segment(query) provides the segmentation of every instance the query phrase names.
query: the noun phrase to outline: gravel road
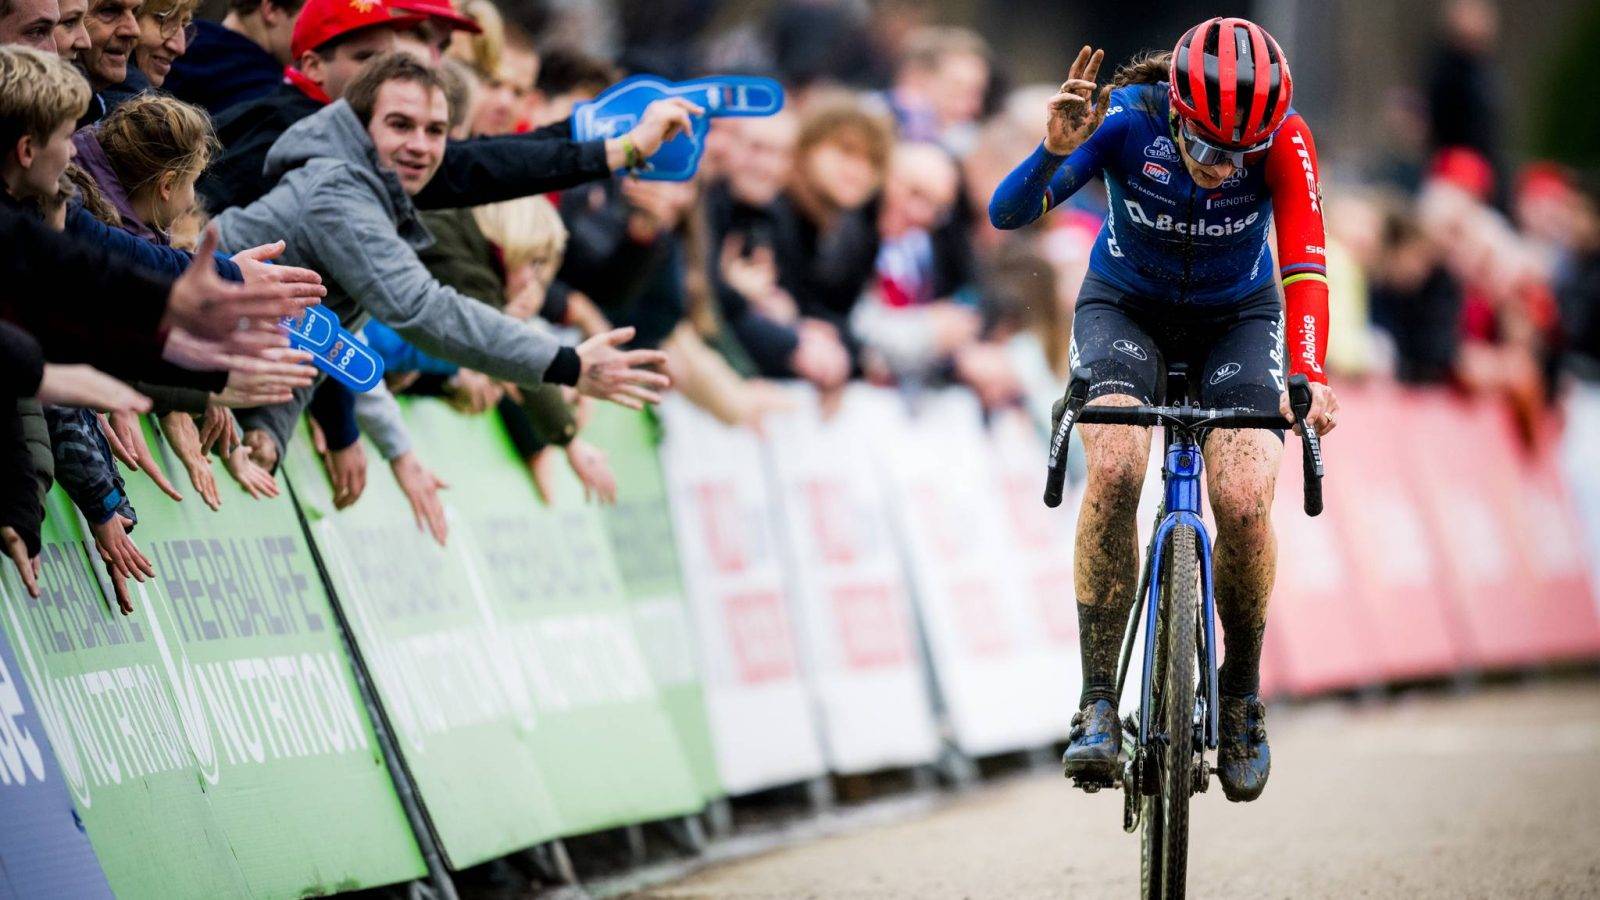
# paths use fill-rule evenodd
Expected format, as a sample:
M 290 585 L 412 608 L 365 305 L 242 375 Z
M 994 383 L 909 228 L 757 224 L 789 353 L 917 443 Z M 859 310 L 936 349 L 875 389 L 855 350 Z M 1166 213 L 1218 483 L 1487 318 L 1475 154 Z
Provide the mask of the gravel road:
M 1228 804 L 1214 780 L 1210 792 L 1194 798 L 1189 879 L 1192 897 L 1600 897 L 1600 680 L 1488 689 L 1468 694 L 1433 693 L 1366 703 L 1330 702 L 1268 711 L 1275 763 L 1268 791 L 1254 804 Z M 1058 778 L 1042 772 L 967 791 L 910 820 L 874 825 L 714 867 L 634 896 L 654 898 L 919 898 L 1130 897 L 1138 894 L 1138 839 L 1120 831 L 1120 793 L 1080 794 Z

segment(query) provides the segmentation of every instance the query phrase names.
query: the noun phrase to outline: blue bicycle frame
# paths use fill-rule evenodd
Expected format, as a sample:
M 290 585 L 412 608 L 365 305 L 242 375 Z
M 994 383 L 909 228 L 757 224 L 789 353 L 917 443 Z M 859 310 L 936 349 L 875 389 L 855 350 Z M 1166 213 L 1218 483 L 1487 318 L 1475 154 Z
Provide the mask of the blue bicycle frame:
M 1191 525 L 1197 537 L 1197 558 L 1200 570 L 1205 664 L 1201 674 L 1208 706 L 1203 739 L 1208 749 L 1216 749 L 1218 729 L 1217 667 L 1215 633 L 1215 613 L 1210 535 L 1201 516 L 1201 480 L 1203 461 L 1200 449 L 1187 429 L 1172 429 L 1167 441 L 1163 470 L 1164 489 L 1162 511 L 1148 547 L 1144 584 L 1144 645 L 1139 730 L 1139 743 L 1145 745 L 1150 735 L 1150 717 L 1157 637 L 1156 633 L 1163 580 L 1160 576 L 1168 545 L 1178 525 Z M 1131 639 L 1138 623 L 1136 606 L 1127 637 L 1131 649 Z M 1123 680 L 1119 677 L 1119 695 Z

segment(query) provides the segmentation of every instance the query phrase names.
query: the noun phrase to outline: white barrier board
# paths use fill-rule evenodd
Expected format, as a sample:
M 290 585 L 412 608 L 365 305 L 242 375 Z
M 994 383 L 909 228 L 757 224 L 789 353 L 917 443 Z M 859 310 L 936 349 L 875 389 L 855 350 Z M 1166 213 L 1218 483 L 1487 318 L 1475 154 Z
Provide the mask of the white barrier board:
M 675 395 L 660 406 L 665 435 L 662 459 L 679 546 L 680 561 L 701 657 L 705 698 L 721 781 L 729 794 L 738 795 L 814 777 L 825 772 L 822 749 L 803 675 L 795 628 L 786 596 L 781 555 L 772 527 L 774 502 L 770 497 L 759 442 L 752 432 L 725 426 Z
M 1065 735 L 1077 700 L 1071 672 L 1077 668 L 1075 613 L 1072 603 L 1070 540 L 1042 513 L 1043 453 L 1031 454 L 1031 503 L 1012 511 L 975 396 L 968 392 L 949 390 L 921 395 L 914 415 L 907 415 L 902 400 L 890 391 L 859 394 L 859 421 L 866 422 L 891 497 L 894 520 L 927 640 L 937 687 L 955 744 L 968 755 L 981 756 L 1045 745 Z
M 848 388 L 841 410 L 825 419 L 809 386 L 793 387 L 796 409 L 770 418 L 766 431 L 770 472 L 779 503 L 772 511 L 785 548 L 790 595 L 800 631 L 802 652 L 831 769 L 842 774 L 933 762 L 939 749 L 927 679 L 903 572 L 890 534 L 886 495 L 863 437 L 870 424 L 860 419 L 862 385 Z

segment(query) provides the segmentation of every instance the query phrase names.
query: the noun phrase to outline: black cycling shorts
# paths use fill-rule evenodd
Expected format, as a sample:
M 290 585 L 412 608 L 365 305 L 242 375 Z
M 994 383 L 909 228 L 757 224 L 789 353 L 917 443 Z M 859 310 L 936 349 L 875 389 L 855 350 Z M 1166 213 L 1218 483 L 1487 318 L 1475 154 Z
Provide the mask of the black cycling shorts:
M 1147 404 L 1179 399 L 1164 397 L 1166 365 L 1170 362 L 1187 362 L 1190 382 L 1198 387 L 1201 404 L 1208 407 L 1238 407 L 1277 412 L 1285 385 L 1284 311 L 1275 286 L 1268 286 L 1229 306 L 1176 307 L 1170 302 L 1125 293 L 1092 274 L 1086 277 L 1077 302 L 1072 331 L 1071 360 L 1073 367 L 1087 367 L 1091 374 L 1089 399 L 1112 394 L 1132 395 Z

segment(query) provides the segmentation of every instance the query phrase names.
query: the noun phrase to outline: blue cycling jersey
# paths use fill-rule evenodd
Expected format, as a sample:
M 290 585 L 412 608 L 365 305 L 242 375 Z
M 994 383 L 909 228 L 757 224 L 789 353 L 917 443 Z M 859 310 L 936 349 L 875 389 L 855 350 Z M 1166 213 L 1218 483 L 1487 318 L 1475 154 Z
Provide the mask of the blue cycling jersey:
M 1016 228 L 1031 222 L 1100 174 L 1107 185 L 1109 213 L 1094 244 L 1089 270 L 1123 291 L 1157 300 L 1210 305 L 1237 303 L 1273 281 L 1274 271 L 1267 237 L 1273 209 L 1264 154 L 1253 156 L 1216 190 L 1201 189 L 1190 177 L 1175 142 L 1166 82 L 1127 86 L 1113 91 L 1105 120 L 1085 144 L 1063 159 L 1040 147 L 1001 183 L 990 202 L 990 218 L 997 228 Z

